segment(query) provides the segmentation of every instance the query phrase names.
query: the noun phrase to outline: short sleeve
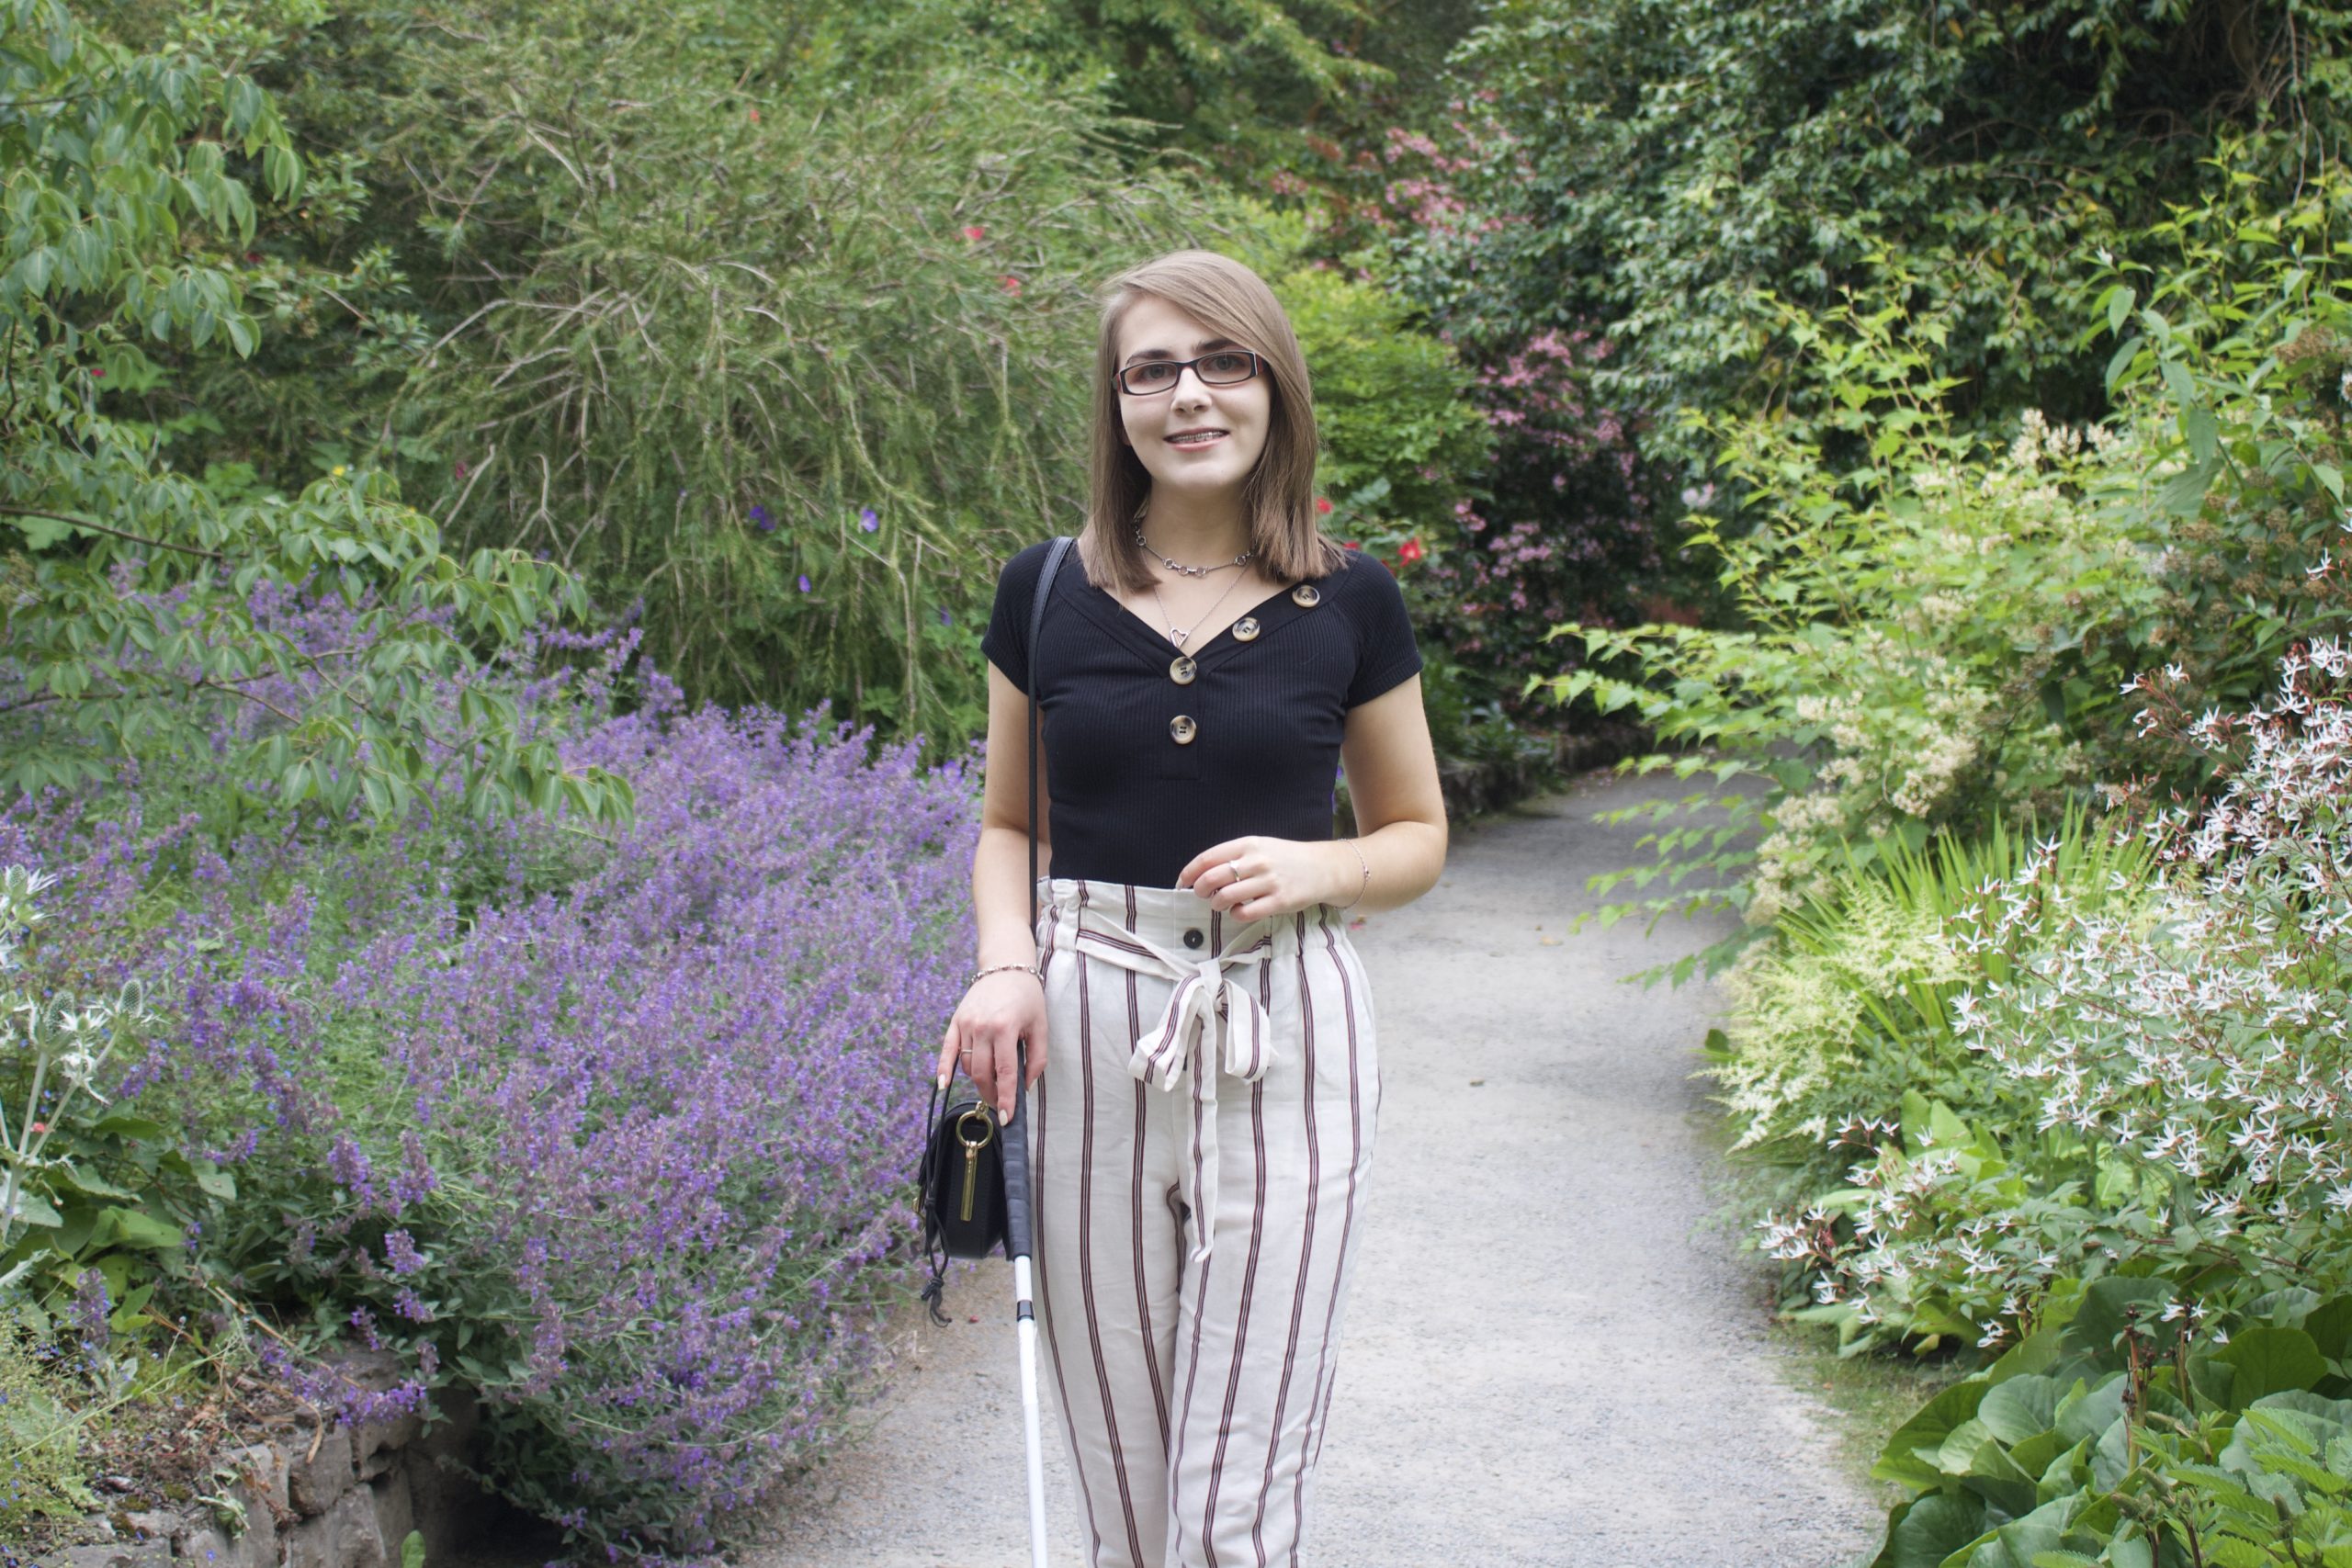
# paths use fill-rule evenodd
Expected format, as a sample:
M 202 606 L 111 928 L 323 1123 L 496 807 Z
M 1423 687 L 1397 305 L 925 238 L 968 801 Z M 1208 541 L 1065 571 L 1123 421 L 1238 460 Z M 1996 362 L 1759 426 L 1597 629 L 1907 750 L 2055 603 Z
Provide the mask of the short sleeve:
M 1345 697 L 1345 706 L 1352 707 L 1380 695 L 1420 671 L 1423 666 L 1399 584 L 1385 565 L 1375 557 L 1359 552 L 1344 570 L 1355 581 L 1348 596 L 1359 646 L 1357 668 Z
M 1029 547 L 1013 557 L 1001 571 L 989 621 L 979 644 L 984 656 L 1008 677 L 1014 686 L 1027 695 L 1030 672 L 1028 640 L 1029 615 L 1050 540 Z

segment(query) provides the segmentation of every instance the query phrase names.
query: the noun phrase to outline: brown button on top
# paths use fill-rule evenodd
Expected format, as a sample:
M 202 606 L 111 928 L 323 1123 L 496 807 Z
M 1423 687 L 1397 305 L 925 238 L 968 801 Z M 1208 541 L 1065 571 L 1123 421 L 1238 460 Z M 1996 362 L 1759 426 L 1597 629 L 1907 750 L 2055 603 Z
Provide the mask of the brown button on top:
M 1312 607 L 1319 603 L 1320 595 L 1319 590 L 1310 583 L 1301 583 L 1293 592 L 1291 596 L 1296 604 L 1303 607 Z
M 1169 670 L 1171 680 L 1180 684 L 1188 684 L 1193 682 L 1196 676 L 1196 668 L 1194 660 L 1191 657 L 1179 655 L 1170 665 Z
M 1257 638 L 1261 629 L 1259 622 L 1252 616 L 1243 616 L 1232 625 L 1230 632 L 1235 640 L 1246 642 Z
M 1195 721 L 1189 716 L 1180 715 L 1170 720 L 1170 729 L 1172 739 L 1179 744 L 1190 744 L 1193 739 L 1197 731 Z

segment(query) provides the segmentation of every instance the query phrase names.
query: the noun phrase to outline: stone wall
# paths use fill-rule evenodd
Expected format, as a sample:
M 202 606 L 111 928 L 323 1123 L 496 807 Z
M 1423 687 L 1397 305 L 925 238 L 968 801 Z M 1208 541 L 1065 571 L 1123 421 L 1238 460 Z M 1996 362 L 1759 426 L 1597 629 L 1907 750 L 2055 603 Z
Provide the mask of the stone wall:
M 128 1515 L 128 1531 L 108 1521 L 98 1524 L 116 1540 L 42 1554 L 41 1568 L 170 1568 L 175 1562 L 214 1568 L 399 1568 L 412 1531 L 421 1538 L 427 1563 L 446 1562 L 514 1517 L 511 1510 L 453 1467 L 467 1455 L 480 1421 L 476 1401 L 463 1390 L 446 1390 L 436 1398 L 444 1416 L 428 1433 L 416 1415 L 388 1423 L 304 1429 L 288 1438 L 254 1444 L 225 1455 L 216 1472 L 227 1478 L 220 1494 L 243 1513 L 241 1529 L 209 1504 Z

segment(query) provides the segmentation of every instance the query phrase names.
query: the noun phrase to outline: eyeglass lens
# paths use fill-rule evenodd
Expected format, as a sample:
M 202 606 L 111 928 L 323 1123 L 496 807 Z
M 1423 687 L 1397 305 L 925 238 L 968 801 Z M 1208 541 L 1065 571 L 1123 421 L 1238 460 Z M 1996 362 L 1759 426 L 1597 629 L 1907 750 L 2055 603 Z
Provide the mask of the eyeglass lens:
M 1130 392 L 1146 393 L 1170 389 L 1177 383 L 1186 364 L 1190 363 L 1204 384 L 1217 386 L 1233 384 L 1248 379 L 1256 374 L 1257 365 L 1254 355 L 1245 352 L 1226 351 L 1204 355 L 1190 362 L 1171 361 L 1148 361 L 1127 367 L 1121 373 L 1122 383 Z

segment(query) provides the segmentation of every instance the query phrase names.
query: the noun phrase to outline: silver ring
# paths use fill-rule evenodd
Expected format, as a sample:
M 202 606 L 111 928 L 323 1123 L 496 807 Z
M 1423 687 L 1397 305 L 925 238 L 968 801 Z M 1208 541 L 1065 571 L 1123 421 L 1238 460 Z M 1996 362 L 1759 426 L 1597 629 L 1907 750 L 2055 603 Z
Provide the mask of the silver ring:
M 1232 882 L 1228 885 L 1238 884 L 1243 877 L 1238 867 L 1238 863 L 1228 861 L 1227 869 L 1231 873 Z

